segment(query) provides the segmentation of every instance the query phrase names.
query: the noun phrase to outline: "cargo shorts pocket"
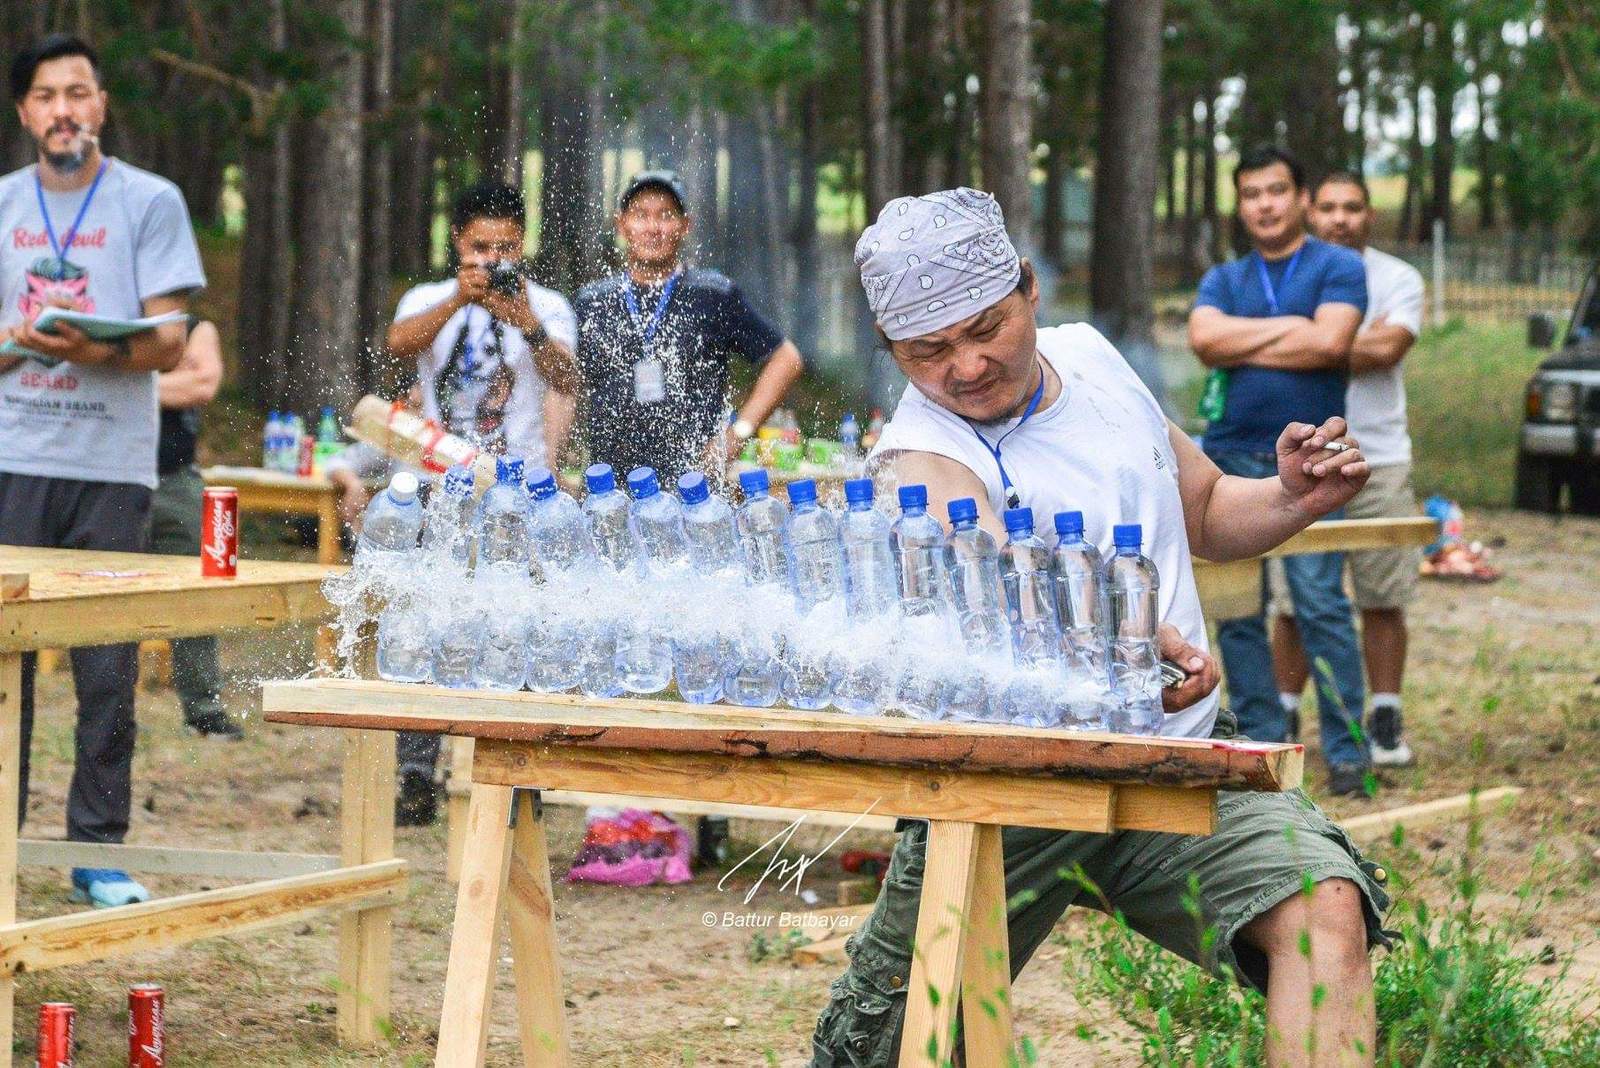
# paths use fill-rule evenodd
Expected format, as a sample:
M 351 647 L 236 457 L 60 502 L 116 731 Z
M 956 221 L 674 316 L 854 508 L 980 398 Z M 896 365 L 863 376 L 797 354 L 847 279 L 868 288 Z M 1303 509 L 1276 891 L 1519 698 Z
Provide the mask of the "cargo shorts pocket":
M 814 1036 L 812 1068 L 890 1068 L 894 1059 L 896 1038 L 903 1024 L 905 1005 L 905 985 L 909 975 L 910 959 L 899 959 L 861 931 L 848 940 L 846 949 L 852 961 L 848 971 L 830 986 L 830 1001 L 819 1018 Z

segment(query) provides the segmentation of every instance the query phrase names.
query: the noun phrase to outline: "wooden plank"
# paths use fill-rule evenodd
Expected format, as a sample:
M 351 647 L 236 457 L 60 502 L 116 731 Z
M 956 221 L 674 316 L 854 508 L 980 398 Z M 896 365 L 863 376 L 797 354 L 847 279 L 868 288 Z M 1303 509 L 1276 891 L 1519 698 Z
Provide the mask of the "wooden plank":
M 1001 828 L 980 825 L 978 833 L 972 903 L 967 919 L 965 948 L 961 987 L 966 1068 L 1006 1068 L 1023 1063 L 1013 1050 L 1013 1019 L 1007 902 Z
M 531 792 L 520 792 L 513 800 L 517 810 L 505 903 L 517 998 L 517 1017 L 524 1064 L 565 1068 L 570 1054 L 570 1037 L 564 1005 L 564 987 L 555 930 L 555 909 L 546 834 Z
M 640 789 L 651 795 L 756 805 L 796 807 L 1072 830 L 1107 832 L 1113 827 L 1113 787 L 1103 784 L 988 773 L 917 771 L 862 764 L 845 766 L 772 759 L 756 762 L 722 755 L 620 750 L 578 750 L 481 739 L 476 750 L 473 783 L 625 793 Z
M 347 867 L 387 861 L 394 856 L 393 806 L 396 738 L 391 732 L 347 731 L 341 790 L 341 859 Z M 354 1045 L 372 1045 L 382 1041 L 390 1007 L 390 972 L 393 908 L 374 907 L 341 916 L 339 938 L 339 972 L 341 980 L 337 1003 L 337 1031 L 342 1042 Z
M 0 601 L 17 601 L 27 599 L 29 595 L 30 585 L 30 575 L 26 572 L 7 572 L 0 575 Z
M 761 808 L 750 806 L 632 795 L 611 795 L 585 791 L 545 790 L 541 795 L 545 804 L 581 807 L 598 806 L 632 808 L 683 815 L 709 815 L 787 824 L 801 818 L 808 824 L 818 826 L 855 826 L 864 830 L 893 831 L 896 822 L 894 818 L 869 815 L 864 818 L 857 814 L 788 808 Z
M 1349 834 L 1374 837 L 1389 833 L 1398 825 L 1408 830 L 1454 819 L 1474 811 L 1485 815 L 1511 808 L 1524 788 L 1508 785 L 1477 792 L 1457 795 L 1335 821 Z
M 307 917 L 323 910 L 378 902 L 392 906 L 405 899 L 406 861 L 395 859 L 355 867 L 207 891 L 140 903 L 0 926 L 0 973 L 34 972 L 131 953 L 185 944 L 202 938 L 243 933 Z
M 790 959 L 799 964 L 812 964 L 828 962 L 842 962 L 847 959 L 846 946 L 849 935 L 844 935 L 806 944 L 795 948 L 792 952 Z
M 446 810 L 447 832 L 446 877 L 451 884 L 459 882 L 468 805 L 470 794 L 473 738 L 449 737 L 443 740 L 449 756 L 449 766 L 446 781 Z
M 1354 551 L 1427 545 L 1438 537 L 1439 525 L 1437 520 L 1426 516 L 1414 517 L 1325 520 L 1314 523 L 1264 555 L 1269 557 L 1333 551 Z
M 308 725 L 420 731 L 598 749 L 618 748 L 688 753 L 717 753 L 761 760 L 779 758 L 825 762 L 849 761 L 930 770 L 988 770 L 1095 781 L 1204 786 L 1229 789 L 1283 790 L 1298 785 L 1303 753 L 1299 746 L 1193 739 L 1154 738 L 980 724 L 928 723 L 892 717 L 864 717 L 638 699 L 595 699 L 578 695 L 456 690 L 430 686 L 342 679 L 308 679 L 264 684 L 263 705 L 268 721 Z
M 978 848 L 978 827 L 971 823 L 937 819 L 930 821 L 921 894 L 907 996 L 899 1065 L 903 1068 L 945 1065 L 951 1057 L 967 941 L 966 921 L 972 910 Z
M 332 870 L 339 866 L 339 858 L 333 855 L 280 852 L 262 852 L 75 842 L 69 841 L 25 839 L 19 842 L 18 863 L 25 866 L 60 867 L 100 867 L 152 873 L 190 875 L 238 880 L 273 879 Z
M 508 787 L 479 784 L 474 785 L 468 819 L 467 843 L 452 930 L 435 1063 L 438 1068 L 479 1068 L 483 1063 L 488 1033 L 489 1011 L 497 961 L 496 944 L 502 897 L 507 882 L 512 846 L 509 820 L 513 791 Z
M 16 916 L 18 841 L 18 820 L 20 760 L 20 729 L 22 706 L 22 653 L 0 651 L 0 927 L 12 925 Z M 13 1046 L 14 980 L 10 972 L 0 972 L 0 1064 L 10 1065 Z
M 1169 787 L 1135 784 L 1116 787 L 1114 822 L 1118 830 L 1141 830 L 1174 833 L 1209 835 L 1216 830 L 1216 791 L 1193 788 Z
M 1223 620 L 1252 615 L 1261 610 L 1262 567 L 1259 558 L 1219 563 L 1195 560 L 1193 572 L 1204 615 L 1211 620 Z

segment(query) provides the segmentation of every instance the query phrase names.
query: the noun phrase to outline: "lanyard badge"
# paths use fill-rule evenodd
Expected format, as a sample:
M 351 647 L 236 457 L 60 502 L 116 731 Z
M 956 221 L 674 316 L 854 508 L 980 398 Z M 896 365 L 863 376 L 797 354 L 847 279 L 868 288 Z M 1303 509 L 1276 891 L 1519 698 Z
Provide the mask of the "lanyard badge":
M 60 281 L 65 278 L 67 262 L 66 257 L 111 160 L 106 158 L 101 164 L 63 240 L 58 241 L 45 200 L 42 184 L 36 169 L 35 176 L 36 196 L 48 239 L 55 257 L 54 265 L 55 275 L 53 280 Z
M 675 272 L 668 280 L 647 322 L 642 321 L 642 312 L 630 278 L 624 281 L 623 300 L 631 321 L 640 334 L 645 356 L 635 364 L 633 372 L 635 402 L 642 405 L 661 403 L 666 400 L 666 381 L 665 364 L 653 354 L 653 343 L 681 275 Z

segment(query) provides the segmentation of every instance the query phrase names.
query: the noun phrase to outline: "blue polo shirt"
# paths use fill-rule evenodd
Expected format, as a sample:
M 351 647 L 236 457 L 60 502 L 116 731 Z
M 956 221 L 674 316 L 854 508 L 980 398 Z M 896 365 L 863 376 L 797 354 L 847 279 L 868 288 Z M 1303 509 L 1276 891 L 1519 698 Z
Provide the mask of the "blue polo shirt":
M 1364 262 L 1355 251 L 1308 236 L 1290 277 L 1284 281 L 1290 257 L 1264 263 L 1277 298 L 1277 311 L 1261 281 L 1261 256 L 1256 251 L 1210 269 L 1201 281 L 1195 306 L 1212 306 L 1232 316 L 1259 318 L 1287 315 L 1313 317 L 1320 306 L 1331 303 L 1350 304 L 1364 315 L 1368 302 Z M 1206 452 L 1272 453 L 1286 424 L 1297 421 L 1319 425 L 1331 416 L 1344 415 L 1347 373 L 1341 370 L 1302 371 L 1244 366 L 1231 367 L 1223 418 L 1209 424 L 1203 437 Z

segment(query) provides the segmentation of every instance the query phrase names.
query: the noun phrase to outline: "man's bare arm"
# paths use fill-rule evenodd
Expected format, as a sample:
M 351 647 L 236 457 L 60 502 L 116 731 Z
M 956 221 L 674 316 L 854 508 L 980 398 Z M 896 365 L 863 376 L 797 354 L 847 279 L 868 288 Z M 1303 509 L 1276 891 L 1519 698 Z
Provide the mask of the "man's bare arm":
M 186 410 L 206 404 L 215 398 L 222 379 L 223 369 L 219 335 L 215 325 L 202 321 L 191 330 L 178 367 L 157 377 L 158 403 L 163 409 Z
M 1298 316 L 1283 316 L 1264 318 L 1253 318 L 1229 315 L 1214 307 L 1208 305 L 1195 308 L 1190 316 L 1188 326 L 1190 346 L 1202 363 L 1212 368 L 1226 368 L 1245 362 L 1253 355 L 1311 320 Z
M 181 359 L 187 336 L 187 327 L 183 321 L 171 322 L 115 342 L 96 341 L 80 330 L 66 323 L 59 323 L 50 334 L 36 330 L 31 319 L 14 328 L 13 335 L 19 344 L 41 354 L 85 366 L 100 366 L 128 372 L 171 371 Z M 173 293 L 149 298 L 142 303 L 142 315 L 152 316 L 175 312 L 187 312 L 188 293 Z
M 804 371 L 804 363 L 799 351 L 792 341 L 786 339 L 769 355 L 739 412 L 739 417 L 758 427 L 764 423 Z
M 435 338 L 448 320 L 466 304 L 459 289 L 438 303 L 414 315 L 393 321 L 386 332 L 386 347 L 393 356 L 401 358 L 414 356 L 431 346 Z
M 923 484 L 928 490 L 928 513 L 944 521 L 948 514 L 948 503 L 953 500 L 970 497 L 976 501 L 979 514 L 979 524 L 1003 542 L 1006 536 L 1002 519 L 990 509 L 988 491 L 981 478 L 966 465 L 945 456 L 921 451 L 900 451 L 885 455 L 879 462 L 891 466 L 900 485 Z
M 1416 336 L 1406 327 L 1389 323 L 1381 316 L 1357 334 L 1350 353 L 1350 369 L 1352 374 L 1386 369 L 1400 364 L 1416 340 Z
M 576 406 L 576 396 L 553 389 L 546 393 L 543 404 L 544 441 L 547 467 L 557 472 L 561 454 L 566 446 L 575 420 Z
M 1304 371 L 1312 370 L 1341 369 L 1348 366 L 1350 353 L 1362 315 L 1355 306 L 1341 303 L 1327 303 L 1318 307 L 1315 317 L 1240 362 L 1251 366 Z

